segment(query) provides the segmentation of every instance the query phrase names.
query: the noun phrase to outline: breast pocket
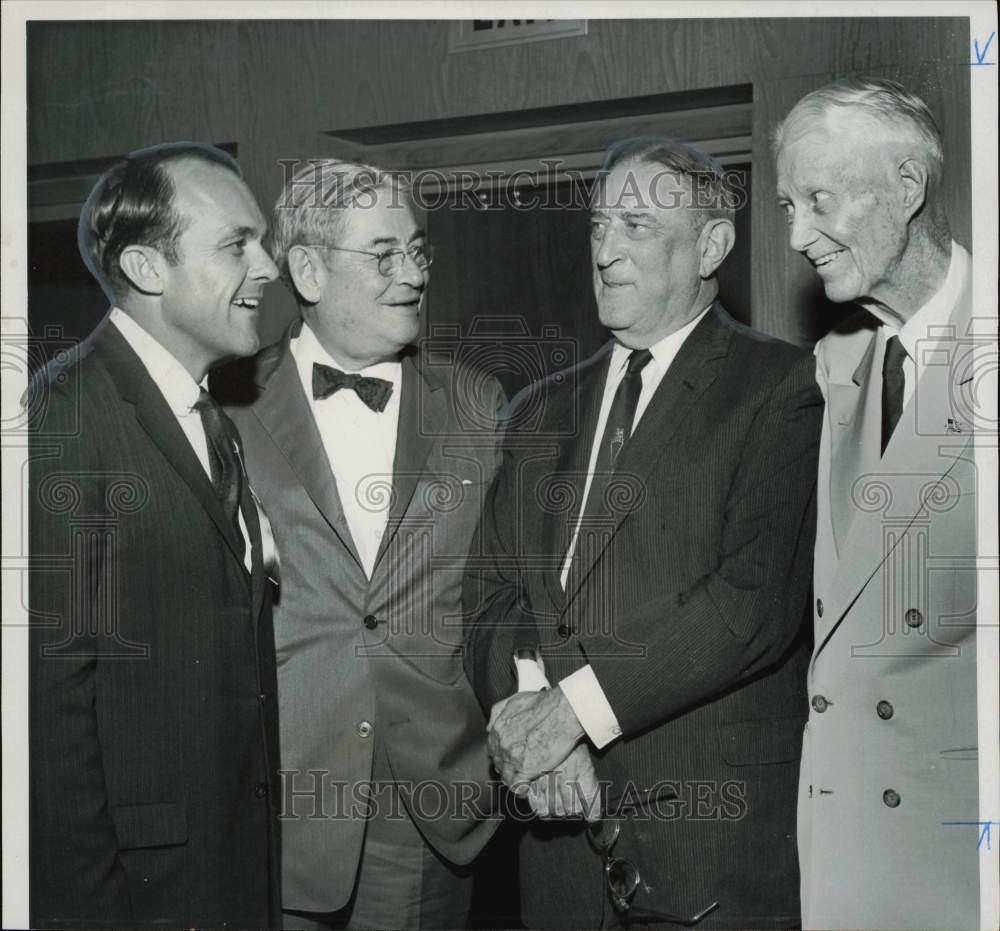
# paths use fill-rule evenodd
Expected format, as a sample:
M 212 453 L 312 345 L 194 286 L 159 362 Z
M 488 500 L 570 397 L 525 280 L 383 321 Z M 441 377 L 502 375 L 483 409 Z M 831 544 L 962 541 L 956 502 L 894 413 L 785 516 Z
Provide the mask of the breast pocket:
M 468 459 L 446 459 L 431 464 L 433 469 L 426 471 L 417 485 L 407 518 L 412 519 L 414 528 L 422 521 L 430 544 L 430 552 L 437 558 L 464 559 L 468 554 L 474 532 L 478 524 L 491 477 L 482 461 Z

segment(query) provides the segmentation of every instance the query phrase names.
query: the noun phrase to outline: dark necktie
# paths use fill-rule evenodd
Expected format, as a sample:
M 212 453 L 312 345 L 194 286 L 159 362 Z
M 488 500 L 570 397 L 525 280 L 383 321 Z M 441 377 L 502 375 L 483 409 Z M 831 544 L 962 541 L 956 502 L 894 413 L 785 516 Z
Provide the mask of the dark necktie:
M 239 452 L 239 434 L 234 424 L 217 403 L 205 389 L 201 389 L 199 399 L 193 407 L 200 413 L 207 441 L 212 481 L 219 502 L 234 528 L 241 558 L 245 555 L 245 542 L 239 523 L 239 509 L 243 485 L 243 470 Z
M 326 398 L 341 388 L 354 390 L 363 403 L 375 412 L 382 412 L 386 406 L 393 390 L 392 382 L 383 379 L 352 374 L 346 374 L 338 369 L 318 363 L 313 363 L 312 386 L 314 400 Z
M 607 520 L 605 495 L 614 466 L 631 434 L 642 386 L 641 373 L 652 357 L 648 349 L 632 350 L 628 358 L 626 373 L 616 390 L 611 406 L 599 449 L 583 515 L 580 523 L 566 587 L 568 592 L 574 585 L 574 574 L 581 562 L 590 563 L 595 549 L 601 547 L 601 535 Z
M 881 449 L 883 455 L 895 428 L 902 413 L 905 381 L 903 369 L 903 363 L 907 354 L 898 337 L 893 336 L 887 341 L 883 367 Z
M 595 466 L 594 476 L 610 473 L 628 438 L 631 434 L 642 386 L 641 372 L 652 357 L 648 349 L 632 350 L 628 358 L 626 374 L 618 386 L 612 402 Z

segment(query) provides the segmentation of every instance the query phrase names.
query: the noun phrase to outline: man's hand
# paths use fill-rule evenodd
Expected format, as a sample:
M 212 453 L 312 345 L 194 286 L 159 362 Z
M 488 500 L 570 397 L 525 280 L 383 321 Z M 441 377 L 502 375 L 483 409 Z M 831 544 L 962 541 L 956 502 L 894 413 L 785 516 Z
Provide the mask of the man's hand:
M 584 731 L 563 692 L 558 688 L 537 692 L 522 692 L 510 697 L 498 714 L 491 714 L 491 725 L 488 737 L 488 748 L 495 767 L 507 785 L 520 795 L 528 793 L 526 783 L 558 767 L 584 735 Z
M 536 814 L 542 818 L 569 818 L 582 817 L 589 821 L 599 820 L 601 816 L 600 786 L 597 779 L 589 749 L 586 745 L 577 745 L 556 770 L 539 777 L 528 785 L 527 798 Z

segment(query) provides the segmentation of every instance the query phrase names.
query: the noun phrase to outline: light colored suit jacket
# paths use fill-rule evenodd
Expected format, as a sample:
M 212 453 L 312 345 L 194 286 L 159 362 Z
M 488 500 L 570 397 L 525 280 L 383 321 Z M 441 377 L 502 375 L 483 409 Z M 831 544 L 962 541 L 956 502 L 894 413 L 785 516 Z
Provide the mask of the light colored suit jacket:
M 978 820 L 976 616 L 976 476 L 972 443 L 970 297 L 968 281 L 950 317 L 953 333 L 924 357 L 926 367 L 885 451 L 880 458 L 882 376 L 879 323 L 866 313 L 853 317 L 817 346 L 817 377 L 827 402 L 820 452 L 814 591 L 815 647 L 809 674 L 810 715 L 805 731 L 797 813 L 804 928 L 978 928 L 978 828 L 965 822 Z
M 499 382 L 466 369 L 417 363 L 415 352 L 402 359 L 401 404 L 393 474 L 385 479 L 393 497 L 387 529 L 369 582 L 353 544 L 327 457 L 288 346 L 294 326 L 280 343 L 261 351 L 254 363 L 255 388 L 249 404 L 229 407 L 244 439 L 249 477 L 272 522 L 281 559 L 281 583 L 274 610 L 284 779 L 283 907 L 330 912 L 348 903 L 364 838 L 366 799 L 374 765 L 376 778 L 390 776 L 401 784 L 401 800 L 429 844 L 445 859 L 461 864 L 472 861 L 498 823 L 475 816 L 491 806 L 484 716 L 462 671 L 461 580 L 483 497 L 497 466 L 495 423 L 505 401 Z

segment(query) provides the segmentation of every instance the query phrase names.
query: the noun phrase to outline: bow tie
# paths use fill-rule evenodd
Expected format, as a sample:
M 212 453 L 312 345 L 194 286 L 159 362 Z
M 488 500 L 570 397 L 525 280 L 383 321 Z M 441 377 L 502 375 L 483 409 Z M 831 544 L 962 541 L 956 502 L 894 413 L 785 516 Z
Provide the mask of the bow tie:
M 325 399 L 341 388 L 354 390 L 363 403 L 375 412 L 382 412 L 386 406 L 393 390 L 392 383 L 384 379 L 344 373 L 338 369 L 318 363 L 313 363 L 312 388 L 314 400 Z

